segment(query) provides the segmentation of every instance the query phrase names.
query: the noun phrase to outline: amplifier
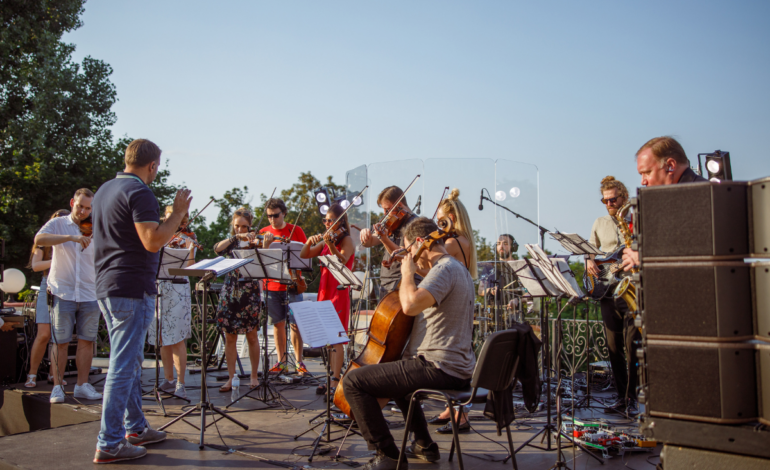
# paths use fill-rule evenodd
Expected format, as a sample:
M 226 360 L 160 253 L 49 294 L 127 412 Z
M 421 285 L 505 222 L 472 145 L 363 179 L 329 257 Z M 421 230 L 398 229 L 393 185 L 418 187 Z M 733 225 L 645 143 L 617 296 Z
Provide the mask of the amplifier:
M 643 310 L 644 326 L 649 339 L 738 341 L 752 339 L 754 335 L 751 274 L 752 265 L 741 262 L 704 262 L 650 263 L 646 262 L 642 271 L 641 280 L 644 297 Z M 759 293 L 760 297 L 770 296 L 770 276 L 759 275 L 761 282 L 767 281 L 769 289 Z
M 755 421 L 758 417 L 757 356 L 756 343 L 740 343 L 692 342 L 655 340 L 649 339 L 646 345 L 645 353 L 646 379 L 646 404 L 652 416 L 725 424 L 734 424 Z

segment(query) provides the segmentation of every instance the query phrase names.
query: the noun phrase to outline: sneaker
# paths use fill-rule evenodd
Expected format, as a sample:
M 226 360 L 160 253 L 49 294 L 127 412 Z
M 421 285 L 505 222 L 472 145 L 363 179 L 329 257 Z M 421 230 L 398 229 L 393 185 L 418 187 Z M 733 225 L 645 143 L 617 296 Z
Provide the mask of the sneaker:
M 287 372 L 287 367 L 285 363 L 281 363 L 279 362 L 274 365 L 269 371 L 270 374 L 279 374 L 283 372 Z
M 302 361 L 299 361 L 296 367 L 296 370 L 297 374 L 302 375 L 309 373 L 308 369 Z
M 59 386 L 54 386 L 50 396 L 50 403 L 54 404 L 57 403 L 63 403 L 65 400 L 65 395 L 62 385 L 57 385 Z
M 176 388 L 176 384 L 179 383 L 175 380 L 169 381 L 164 379 L 163 383 L 159 386 L 159 390 L 169 393 L 174 393 Z
M 126 438 L 131 445 L 140 446 L 161 442 L 165 440 L 167 436 L 165 432 L 152 429 L 148 424 L 142 433 L 127 433 Z
M 74 389 L 74 397 L 79 398 L 90 400 L 100 400 L 103 398 L 102 394 L 96 391 L 93 386 L 89 383 L 85 383 L 82 385 L 76 385 Z
M 362 470 L 395 470 L 397 467 L 398 459 L 392 459 L 388 457 L 382 453 L 378 451 L 374 457 L 366 464 L 362 468 Z M 404 470 L 408 470 L 408 463 L 405 458 L 402 462 L 401 468 Z
M 96 464 L 103 464 L 112 463 L 120 461 L 141 458 L 147 454 L 147 450 L 143 447 L 133 445 L 125 439 L 112 451 L 106 451 L 97 449 L 93 461 Z
M 187 397 L 185 388 L 184 384 L 177 382 L 175 388 L 174 393 L 177 397 L 186 399 Z

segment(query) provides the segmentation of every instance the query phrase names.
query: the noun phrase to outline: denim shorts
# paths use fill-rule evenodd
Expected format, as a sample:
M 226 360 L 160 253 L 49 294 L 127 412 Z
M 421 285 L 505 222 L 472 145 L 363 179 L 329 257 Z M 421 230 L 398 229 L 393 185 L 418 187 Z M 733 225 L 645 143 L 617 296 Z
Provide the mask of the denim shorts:
M 40 290 L 38 294 L 35 311 L 36 324 L 50 324 L 50 317 L 49 308 L 47 302 L 47 277 L 43 275 L 40 285 Z
M 54 303 L 51 318 L 52 342 L 59 344 L 69 343 L 72 339 L 73 332 L 76 328 L 77 336 L 78 340 L 93 341 L 97 340 L 98 327 L 100 315 L 100 310 L 97 301 L 79 302 L 63 300 L 54 295 Z
M 270 324 L 274 325 L 281 322 L 288 320 L 289 324 L 296 324 L 293 315 L 290 313 L 288 303 L 297 302 L 303 300 L 301 295 L 290 294 L 286 291 L 265 291 L 266 298 L 265 301 L 268 315 L 270 320 Z

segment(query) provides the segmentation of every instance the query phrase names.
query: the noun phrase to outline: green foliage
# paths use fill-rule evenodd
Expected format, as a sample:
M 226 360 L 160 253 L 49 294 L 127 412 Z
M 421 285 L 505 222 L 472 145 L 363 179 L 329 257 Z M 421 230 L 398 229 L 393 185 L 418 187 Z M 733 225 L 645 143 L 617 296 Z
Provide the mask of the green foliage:
M 62 34 L 81 27 L 79 16 L 83 11 L 83 0 L 11 0 L 0 3 L 0 18 L 3 26 L 0 30 L 0 237 L 6 240 L 6 266 L 21 269 L 27 264 L 34 235 L 56 209 L 68 208 L 73 192 L 84 187 L 96 191 L 101 184 L 123 169 L 124 151 L 131 139 L 125 137 L 115 142 L 109 128 L 117 119 L 111 108 L 117 99 L 115 87 L 109 80 L 112 70 L 108 64 L 88 56 L 79 65 L 70 58 L 76 46 L 61 42 Z M 166 183 L 169 175 L 167 168 L 161 172 L 152 188 L 163 204 L 168 202 L 176 189 Z M 33 282 L 40 278 L 38 274 L 31 276 Z

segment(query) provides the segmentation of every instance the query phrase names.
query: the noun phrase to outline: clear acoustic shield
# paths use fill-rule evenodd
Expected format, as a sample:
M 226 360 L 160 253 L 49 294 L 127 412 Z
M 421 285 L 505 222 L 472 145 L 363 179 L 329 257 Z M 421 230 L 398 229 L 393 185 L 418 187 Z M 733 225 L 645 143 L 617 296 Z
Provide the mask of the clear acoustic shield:
M 495 164 L 495 190 L 490 194 L 495 203 L 495 223 L 498 237 L 503 234 L 511 234 L 518 244 L 518 250 L 513 254 L 526 255 L 525 244 L 540 244 L 539 217 L 539 174 L 536 165 L 506 160 L 497 160 Z

